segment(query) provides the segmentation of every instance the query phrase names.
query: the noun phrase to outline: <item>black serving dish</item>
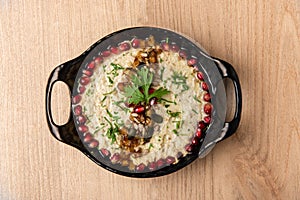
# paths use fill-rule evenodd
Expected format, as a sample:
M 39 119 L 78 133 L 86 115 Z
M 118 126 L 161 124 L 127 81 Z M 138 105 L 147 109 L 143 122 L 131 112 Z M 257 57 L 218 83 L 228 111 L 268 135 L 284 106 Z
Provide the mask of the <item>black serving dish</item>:
M 130 177 L 138 177 L 142 178 L 162 176 L 176 171 L 186 166 L 192 162 L 197 158 L 201 158 L 207 155 L 217 143 L 232 135 L 237 129 L 241 118 L 242 100 L 241 88 L 237 74 L 230 64 L 222 60 L 210 56 L 195 42 L 179 34 L 169 30 L 152 27 L 134 27 L 115 32 L 104 37 L 98 41 L 78 57 L 56 67 L 50 75 L 46 90 L 46 112 L 48 125 L 53 136 L 60 141 L 76 148 L 100 166 L 114 173 Z M 78 116 L 74 110 L 76 103 L 74 99 L 81 92 L 77 90 L 80 86 L 80 79 L 86 76 L 84 69 L 87 69 L 90 63 L 97 63 L 101 59 L 106 57 L 110 47 L 115 46 L 120 48 L 120 43 L 125 40 L 131 40 L 135 38 L 144 38 L 150 35 L 154 36 L 156 40 L 166 42 L 166 36 L 170 42 L 170 46 L 176 43 L 176 51 L 184 50 L 187 61 L 193 59 L 193 67 L 203 75 L 203 80 L 207 85 L 211 97 L 210 102 L 213 106 L 213 110 L 209 117 L 209 122 L 206 127 L 204 132 L 198 142 L 189 149 L 189 154 L 178 159 L 178 162 L 168 164 L 168 160 L 164 160 L 162 165 L 154 170 L 144 165 L 142 170 L 136 169 L 132 170 L 117 164 L 112 163 L 109 157 L 112 155 L 108 155 L 97 147 L 97 141 L 93 143 L 90 141 L 86 143 L 84 131 L 77 126 Z M 57 125 L 53 120 L 51 110 L 51 94 L 53 86 L 58 80 L 66 83 L 70 91 L 70 97 L 73 102 L 70 109 L 70 117 L 68 121 L 65 125 Z M 224 78 L 228 78 L 232 80 L 235 92 L 236 108 L 233 119 L 229 122 L 225 122 L 227 102 L 226 101 L 226 94 L 224 82 Z

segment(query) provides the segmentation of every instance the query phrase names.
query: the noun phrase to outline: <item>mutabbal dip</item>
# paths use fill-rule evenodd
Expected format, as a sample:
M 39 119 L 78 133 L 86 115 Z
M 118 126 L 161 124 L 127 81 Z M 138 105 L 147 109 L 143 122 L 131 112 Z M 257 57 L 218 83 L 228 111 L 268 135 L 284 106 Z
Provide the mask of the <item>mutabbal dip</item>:
M 187 56 L 188 53 L 167 39 L 157 43 L 152 35 L 145 39 L 135 38 L 121 43 L 116 47 L 110 46 L 97 57 L 87 64 L 82 71 L 82 76 L 79 80 L 78 87 L 78 94 L 74 96 L 72 100 L 73 112 L 76 118 L 77 129 L 82 135 L 83 141 L 89 148 L 98 149 L 102 156 L 106 158 L 114 165 L 119 165 L 133 171 L 152 171 L 163 166 L 177 163 L 179 159 L 190 153 L 201 141 L 211 118 L 212 107 L 207 85 L 204 81 L 203 75 L 196 66 L 197 59 Z

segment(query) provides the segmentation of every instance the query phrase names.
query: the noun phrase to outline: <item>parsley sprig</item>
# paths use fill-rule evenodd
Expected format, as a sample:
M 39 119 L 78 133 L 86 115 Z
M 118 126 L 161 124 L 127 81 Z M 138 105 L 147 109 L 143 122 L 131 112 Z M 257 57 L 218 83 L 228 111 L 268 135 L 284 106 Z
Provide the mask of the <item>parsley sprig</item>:
M 170 91 L 166 89 L 161 87 L 156 90 L 151 94 L 149 94 L 149 90 L 153 80 L 153 73 L 150 72 L 148 68 L 142 68 L 142 69 L 138 71 L 136 75 L 132 76 L 132 84 L 124 88 L 125 92 L 124 95 L 129 99 L 129 103 L 138 104 L 144 101 L 147 105 L 149 103 L 150 99 L 155 97 L 159 100 L 160 99 L 165 95 L 169 93 L 170 93 Z

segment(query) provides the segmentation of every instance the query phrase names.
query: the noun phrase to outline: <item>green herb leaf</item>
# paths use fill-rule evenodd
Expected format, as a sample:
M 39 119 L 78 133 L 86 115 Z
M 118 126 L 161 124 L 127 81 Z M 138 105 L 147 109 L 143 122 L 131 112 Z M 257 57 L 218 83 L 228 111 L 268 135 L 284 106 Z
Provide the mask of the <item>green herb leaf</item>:
M 182 112 L 173 112 L 169 110 L 167 110 L 167 114 L 170 115 L 170 116 L 176 118 L 174 117 L 179 117 L 181 113 Z
M 166 89 L 162 88 L 160 88 L 156 90 L 150 95 L 149 94 L 149 90 L 153 80 L 153 73 L 150 72 L 148 68 L 143 68 L 137 72 L 137 75 L 132 76 L 132 85 L 125 87 L 124 92 L 125 90 L 124 96 L 125 96 L 129 99 L 129 103 L 132 103 L 137 104 L 141 102 L 145 102 L 148 103 L 151 98 L 155 97 L 158 99 L 163 98 L 161 97 L 171 92 Z M 143 92 L 140 91 L 141 88 Z

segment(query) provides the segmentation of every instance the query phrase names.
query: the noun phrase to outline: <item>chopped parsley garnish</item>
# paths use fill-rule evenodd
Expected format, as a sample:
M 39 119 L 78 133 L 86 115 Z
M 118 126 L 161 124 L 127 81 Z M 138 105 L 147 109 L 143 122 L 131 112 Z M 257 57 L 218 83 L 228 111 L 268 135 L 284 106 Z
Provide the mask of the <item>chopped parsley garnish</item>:
M 179 73 L 175 71 L 171 77 L 172 77 L 172 83 L 176 84 L 178 89 L 180 85 L 182 90 L 180 91 L 183 92 L 189 89 L 189 86 L 187 84 L 187 78 L 186 76 L 182 74 L 182 72 Z
M 107 93 L 105 93 L 102 95 L 106 96 L 115 92 L 115 89 Z
M 138 103 L 144 102 L 148 104 L 151 98 L 155 97 L 159 100 L 165 95 L 171 92 L 161 87 L 156 90 L 151 94 L 149 94 L 149 90 L 153 80 L 153 73 L 150 72 L 148 68 L 143 68 L 137 72 L 137 75 L 132 76 L 132 85 L 125 87 L 125 91 L 124 95 L 128 98 L 129 103 L 140 104 Z
M 182 112 L 173 112 L 169 110 L 167 110 L 167 114 L 170 115 L 170 116 L 176 118 L 174 117 L 179 117 L 181 113 Z
M 118 64 L 111 63 L 111 65 L 114 69 L 115 70 L 120 70 L 124 69 L 124 67 Z
M 196 97 L 198 96 L 194 95 L 193 97 L 195 101 L 199 102 L 200 103 L 202 102 Z
M 122 101 L 119 101 L 113 102 L 113 105 L 115 105 L 121 109 L 126 112 L 129 112 L 130 110 L 130 109 L 124 106 L 122 106 L 119 104 L 124 103 L 123 99 Z
M 149 150 L 154 147 L 152 143 L 150 143 L 149 148 Z
M 178 131 L 175 129 L 171 131 L 173 132 L 173 133 L 178 136 Z
M 192 109 L 193 112 L 197 114 L 199 114 L 196 110 Z
M 116 123 L 112 124 L 105 116 L 104 119 L 108 122 L 110 126 L 107 131 L 106 134 L 106 135 L 110 140 L 111 138 L 111 144 L 113 144 L 116 140 L 116 135 L 119 134 L 119 127 Z

